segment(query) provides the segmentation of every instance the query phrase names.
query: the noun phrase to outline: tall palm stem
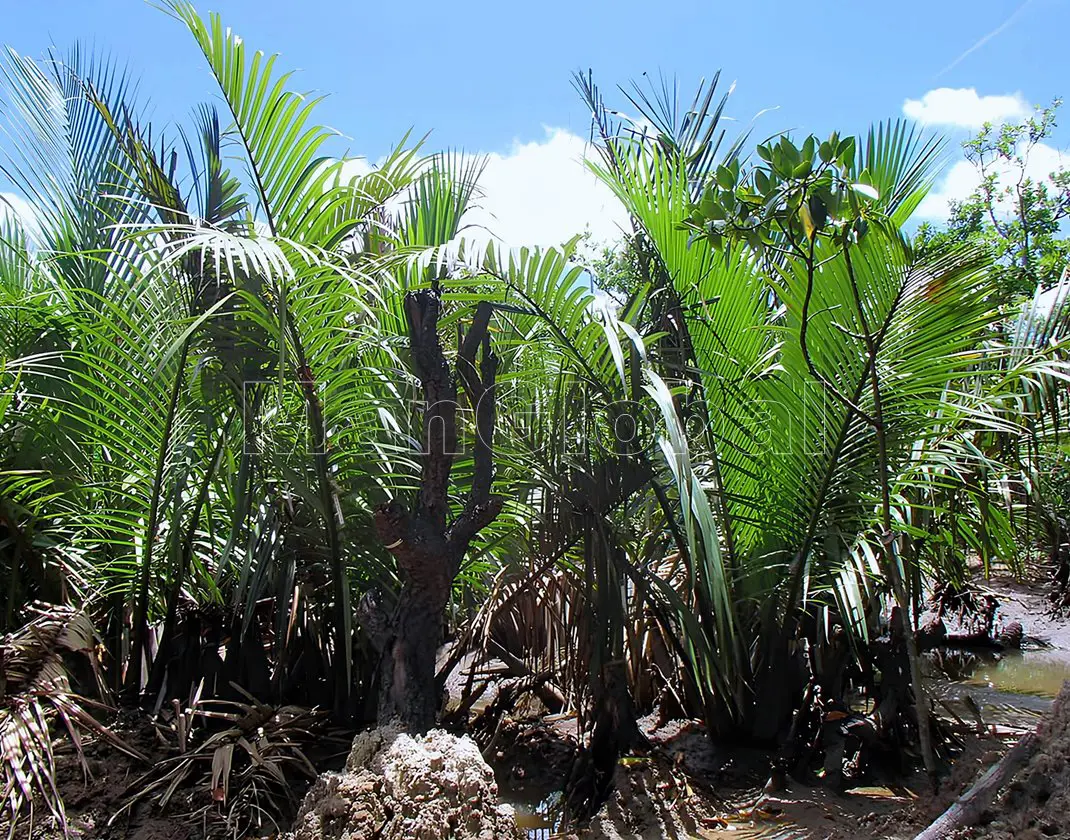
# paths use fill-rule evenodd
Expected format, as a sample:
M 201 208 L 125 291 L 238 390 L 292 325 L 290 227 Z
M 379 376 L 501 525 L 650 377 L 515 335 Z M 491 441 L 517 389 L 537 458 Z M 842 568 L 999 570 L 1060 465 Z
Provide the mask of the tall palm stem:
M 872 390 L 873 408 L 872 422 L 878 448 L 878 468 L 881 493 L 881 513 L 882 527 L 881 542 L 885 571 L 904 622 L 904 636 L 918 721 L 919 741 L 925 768 L 933 788 L 936 789 L 936 768 L 931 739 L 928 699 L 923 685 L 917 647 L 911 615 L 909 595 L 894 550 L 894 534 L 892 530 L 889 466 L 885 425 L 877 364 L 877 348 L 864 311 L 851 258 L 849 241 L 845 236 L 844 249 L 845 264 L 868 357 Z
M 130 699 L 136 698 L 139 692 L 142 674 L 142 661 L 146 646 L 148 628 L 147 623 L 150 578 L 155 538 L 159 523 L 159 512 L 164 474 L 189 352 L 190 342 L 188 338 L 183 341 L 179 355 L 177 368 L 172 386 L 164 428 L 157 455 L 153 484 L 151 488 L 149 519 L 146 528 L 143 559 L 139 575 L 138 590 L 133 621 L 133 643 L 125 686 Z

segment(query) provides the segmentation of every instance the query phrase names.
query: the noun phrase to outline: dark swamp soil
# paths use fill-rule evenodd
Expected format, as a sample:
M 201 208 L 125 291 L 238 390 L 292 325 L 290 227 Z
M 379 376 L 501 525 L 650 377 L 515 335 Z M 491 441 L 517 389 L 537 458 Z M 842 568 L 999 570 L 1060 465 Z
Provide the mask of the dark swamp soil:
M 1064 680 L 1070 680 L 1070 621 L 1053 615 L 1042 587 L 997 580 L 985 584 L 1000 601 L 1000 622 L 1020 622 L 1027 638 L 1023 651 L 996 655 L 967 652 L 935 656 L 930 663 L 930 691 L 942 720 L 961 742 L 934 795 L 920 771 L 835 791 L 813 778 L 803 783 L 790 778 L 771 787 L 769 754 L 759 750 L 717 747 L 696 722 L 643 720 L 652 749 L 647 755 L 623 759 L 616 770 L 616 792 L 586 828 L 570 830 L 559 822 L 560 793 L 572 765 L 576 744 L 575 719 L 539 713 L 538 704 L 505 717 L 482 753 L 494 771 L 501 800 L 515 808 L 518 836 L 586 838 L 809 838 L 835 840 L 862 838 L 913 838 L 968 789 L 1025 732 L 1037 728 L 1041 746 L 1028 764 L 1005 786 L 977 826 L 958 832 L 957 837 L 1032 840 L 1047 837 L 1070 837 L 1070 691 L 1051 706 Z M 85 766 L 65 740 L 57 741 L 57 781 L 67 807 L 70 837 L 82 840 L 200 840 L 209 838 L 282 837 L 314 779 L 295 765 L 286 787 L 261 789 L 261 827 L 226 822 L 227 802 L 211 784 L 211 759 L 176 784 L 165 809 L 158 807 L 159 792 L 129 808 L 130 799 L 145 775 L 175 759 L 172 732 L 162 734 L 146 718 L 123 712 L 112 722 L 114 732 L 150 759 L 149 767 L 102 742 L 84 742 Z M 345 764 L 352 734 L 319 729 L 307 750 L 317 771 L 337 770 Z M 32 830 L 23 823 L 14 836 L 34 840 L 59 840 L 63 835 L 46 815 L 37 812 Z M 453 836 L 445 825 L 440 836 Z

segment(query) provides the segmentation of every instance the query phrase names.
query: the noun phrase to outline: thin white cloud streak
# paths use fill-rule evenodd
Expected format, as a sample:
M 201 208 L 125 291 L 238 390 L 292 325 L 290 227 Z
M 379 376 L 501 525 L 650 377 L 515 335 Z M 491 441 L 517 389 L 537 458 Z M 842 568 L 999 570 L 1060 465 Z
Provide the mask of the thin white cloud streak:
M 1025 0 L 1018 8 L 1001 24 L 997 28 L 986 34 L 956 58 L 934 77 L 938 78 L 947 73 L 959 64 L 966 58 L 1010 27 L 1034 0 Z

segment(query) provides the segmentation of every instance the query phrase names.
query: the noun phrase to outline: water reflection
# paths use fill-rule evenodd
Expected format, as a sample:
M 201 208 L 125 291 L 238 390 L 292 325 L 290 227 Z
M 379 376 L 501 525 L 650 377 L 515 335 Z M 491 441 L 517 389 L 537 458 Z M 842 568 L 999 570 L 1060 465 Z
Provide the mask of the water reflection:
M 1041 650 L 1011 651 L 1000 653 L 957 650 L 934 650 L 926 656 L 929 675 L 1004 693 L 1052 699 L 1057 695 L 1064 681 L 1070 678 L 1070 652 L 1055 649 Z
M 509 801 L 508 793 L 502 798 L 513 807 L 517 826 L 524 831 L 530 840 L 548 840 L 559 826 L 560 818 L 561 791 L 554 791 L 537 803 Z

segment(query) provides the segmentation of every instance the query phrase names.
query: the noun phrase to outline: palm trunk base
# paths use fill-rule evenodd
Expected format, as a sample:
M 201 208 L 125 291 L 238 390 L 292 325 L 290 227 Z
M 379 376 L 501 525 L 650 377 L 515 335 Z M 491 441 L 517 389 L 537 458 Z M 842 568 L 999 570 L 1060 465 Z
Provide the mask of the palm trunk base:
M 436 655 L 442 636 L 442 610 L 445 599 L 442 594 L 416 590 L 410 586 L 402 592 L 391 637 L 383 651 L 378 719 L 382 724 L 395 719 L 406 731 L 423 734 L 435 726 L 441 700 L 435 678 Z

